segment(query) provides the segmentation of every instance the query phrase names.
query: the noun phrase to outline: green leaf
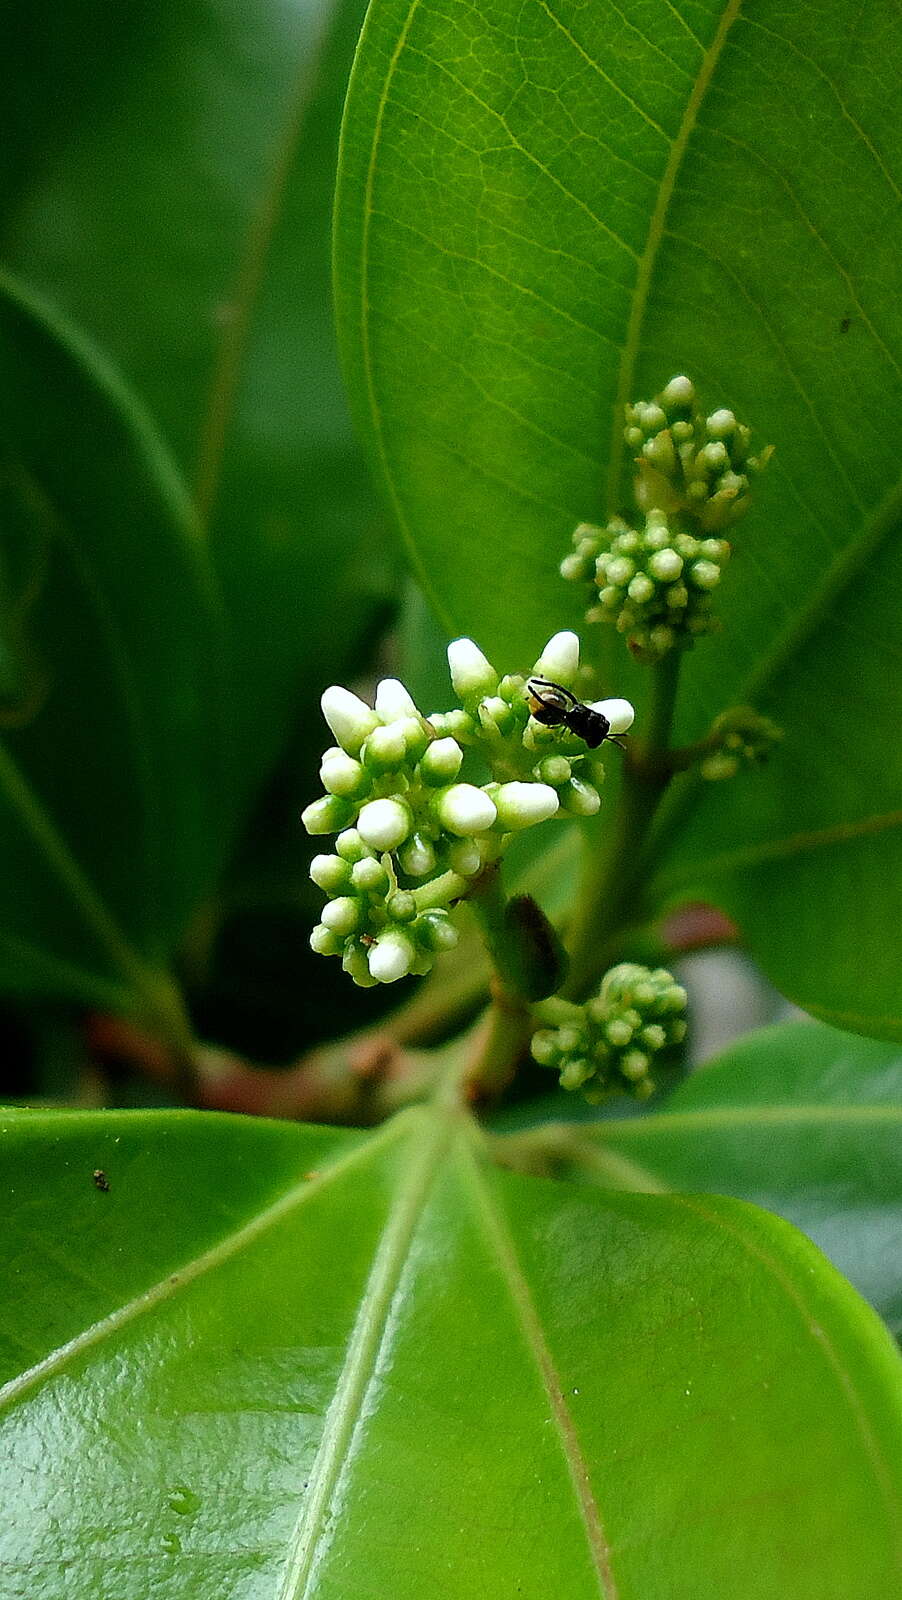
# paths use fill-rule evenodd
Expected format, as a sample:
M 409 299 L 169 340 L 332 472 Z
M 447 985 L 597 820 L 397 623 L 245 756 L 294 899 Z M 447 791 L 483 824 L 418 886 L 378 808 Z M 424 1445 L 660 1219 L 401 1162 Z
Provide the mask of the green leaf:
M 155 0 L 121 19 L 99 13 L 93 0 L 72 0 L 50 28 L 41 6 L 21 19 L 6 68 L 15 88 L 0 111 L 0 194 L 5 195 L 0 237 L 5 260 L 64 308 L 115 359 L 154 414 L 194 487 L 224 591 L 236 670 L 228 702 L 240 808 L 272 766 L 293 716 L 318 719 L 314 701 L 326 683 L 358 668 L 387 602 L 391 555 L 377 546 L 381 532 L 367 476 L 346 415 L 331 330 L 329 235 L 340 106 L 365 0 L 309 0 L 291 7 L 269 0 L 242 7 L 227 0 Z
M 9 1596 L 144 1599 L 152 1589 L 197 1600 L 239 1593 L 248 1600 L 422 1596 L 565 1595 L 571 1600 L 690 1593 L 699 1600 L 868 1600 L 895 1592 L 902 1422 L 899 1358 L 876 1318 L 812 1246 L 784 1222 L 731 1200 L 610 1194 L 502 1174 L 486 1165 L 480 1138 L 454 1114 L 408 1113 L 371 1136 L 192 1114 L 24 1113 L 2 1117 L 6 1284 L 0 1335 L 4 1572 Z
M 4 277 L 0 282 L 0 482 L 5 530 L 0 555 L 0 633 L 5 668 L 0 716 L 0 986 L 10 991 L 61 994 L 102 1004 L 145 1004 L 160 982 L 149 969 L 163 965 L 198 898 L 207 889 L 222 847 L 216 797 L 228 786 L 218 708 L 222 701 L 222 634 L 217 595 L 183 490 L 165 452 L 143 415 L 100 358 Z
M 881 1313 L 897 1336 L 902 1334 L 902 1058 L 898 1048 L 807 1023 L 790 1023 L 753 1032 L 686 1080 L 659 1111 L 640 1118 L 593 1123 L 589 1136 L 598 1149 L 597 1181 L 657 1192 L 706 1190 L 742 1198 L 780 1214 L 803 1230 Z
M 371 455 L 427 590 L 449 630 L 473 634 L 506 670 L 527 665 L 552 628 L 578 622 L 579 596 L 556 575 L 574 523 L 626 505 L 622 403 L 654 393 L 675 371 L 691 372 L 708 407 L 728 404 L 777 450 L 722 586 L 723 633 L 686 656 L 678 714 L 679 740 L 701 737 L 718 711 L 749 701 L 780 723 L 786 735 L 764 774 L 718 787 L 684 779 L 660 838 L 657 904 L 706 895 L 733 915 L 771 978 L 798 1003 L 848 1028 L 902 1038 L 892 941 L 902 918 L 902 747 L 896 737 L 902 704 L 898 615 L 902 581 L 898 439 L 902 302 L 899 293 L 902 41 L 889 0 L 861 8 L 851 0 L 763 1 L 747 16 L 735 0 L 702 0 L 688 8 L 654 0 L 629 13 L 611 0 L 483 0 L 453 9 L 430 0 L 374 0 L 349 93 L 336 232 L 343 352 Z M 594 645 L 612 691 L 643 697 L 643 679 L 611 632 Z

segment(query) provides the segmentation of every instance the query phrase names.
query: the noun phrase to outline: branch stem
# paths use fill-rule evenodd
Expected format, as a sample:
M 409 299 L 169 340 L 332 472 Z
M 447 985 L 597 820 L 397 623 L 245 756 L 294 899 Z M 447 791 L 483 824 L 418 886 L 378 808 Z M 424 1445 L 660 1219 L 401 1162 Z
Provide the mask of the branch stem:
M 613 941 L 625 929 L 641 922 L 641 889 L 645 845 L 660 800 L 674 771 L 667 760 L 679 678 L 680 653 L 673 650 L 651 669 L 651 694 L 647 735 L 642 745 L 627 756 L 614 824 L 608 847 L 590 858 L 571 934 L 571 967 L 564 994 L 577 1001 L 586 997 L 602 974 Z

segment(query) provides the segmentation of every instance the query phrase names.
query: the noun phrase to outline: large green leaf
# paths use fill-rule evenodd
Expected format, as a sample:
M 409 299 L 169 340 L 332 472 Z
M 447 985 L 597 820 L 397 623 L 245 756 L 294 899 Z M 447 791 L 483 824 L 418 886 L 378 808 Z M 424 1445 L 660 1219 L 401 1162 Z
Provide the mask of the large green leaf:
M 343 93 L 365 0 L 251 0 L 155 1 L 114 14 L 92 0 L 74 0 L 63 8 L 31 7 L 18 19 L 5 69 L 13 90 L 0 110 L 0 253 L 20 274 L 56 300 L 117 361 L 156 417 L 196 491 L 224 588 L 236 671 L 228 704 L 240 799 L 245 799 L 272 765 L 293 713 L 308 715 L 324 683 L 358 666 L 386 592 L 385 556 L 371 548 L 380 535 L 367 477 L 346 416 L 331 331 L 329 234 L 335 154 Z
M 279 1600 L 532 1594 L 634 1600 L 690 1593 L 699 1600 L 870 1600 L 896 1591 L 902 1416 L 899 1359 L 879 1321 L 809 1243 L 782 1221 L 731 1200 L 610 1194 L 503 1174 L 487 1166 L 479 1135 L 454 1113 L 413 1112 L 368 1136 L 191 1114 L 7 1113 L 2 1119 L 5 1293 L 0 1328 L 3 1508 L 0 1556 L 9 1600 L 141 1600 L 161 1586 L 170 1596 Z
M 164 450 L 146 420 L 101 360 L 4 279 L 0 283 L 0 482 L 5 527 L 0 552 L 0 634 L 3 666 L 0 771 L 0 987 L 144 1005 L 155 982 L 147 971 L 164 963 L 198 898 L 207 889 L 221 850 L 218 798 L 229 790 L 221 722 L 223 637 L 217 595 L 184 492 Z
M 883 1315 L 895 1333 L 902 1334 L 902 1061 L 898 1048 L 819 1025 L 793 1023 L 755 1031 L 687 1079 L 656 1114 L 625 1120 L 603 1121 L 584 1131 L 598 1151 L 597 1181 L 657 1192 L 706 1190 L 746 1199 L 782 1215 L 805 1231 Z
M 662 844 L 659 902 L 706 894 L 729 910 L 776 982 L 802 1004 L 847 1027 L 902 1037 L 898 984 L 889 942 L 902 917 L 899 597 L 902 592 L 899 477 L 902 211 L 902 39 L 890 0 L 861 8 L 851 0 L 762 0 L 746 15 L 735 0 L 650 0 L 628 14 L 611 0 L 482 0 L 454 9 L 430 0 L 374 0 L 348 98 L 336 238 L 345 360 L 369 449 L 427 588 L 449 629 L 475 634 L 506 669 L 529 664 L 552 626 L 575 622 L 578 597 L 555 574 L 573 524 L 623 505 L 622 402 L 655 391 L 675 370 L 692 372 L 708 405 L 732 404 L 777 451 L 722 592 L 723 633 L 686 658 L 678 733 L 695 738 L 727 704 L 751 701 L 777 718 L 786 734 L 764 777 L 724 788 L 684 782 Z M 607 671 L 617 689 L 640 680 L 616 639 L 606 639 Z

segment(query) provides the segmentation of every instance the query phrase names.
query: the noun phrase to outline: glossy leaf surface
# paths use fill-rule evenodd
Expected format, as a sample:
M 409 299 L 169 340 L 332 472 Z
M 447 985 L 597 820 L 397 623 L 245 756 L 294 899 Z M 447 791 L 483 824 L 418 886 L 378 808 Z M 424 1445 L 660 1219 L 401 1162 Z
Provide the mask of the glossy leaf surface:
M 902 594 L 898 436 L 902 324 L 900 34 L 889 0 L 862 9 L 848 0 L 763 1 L 746 14 L 735 0 L 647 0 L 627 12 L 609 0 L 490 0 L 451 9 L 432 0 L 374 0 L 349 96 L 337 237 L 345 360 L 373 459 L 427 588 L 450 630 L 475 634 L 505 670 L 526 667 L 553 626 L 578 622 L 579 596 L 556 575 L 574 523 L 624 506 L 623 401 L 653 394 L 674 371 L 691 372 L 708 407 L 730 404 L 776 451 L 718 599 L 724 630 L 685 659 L 677 739 L 699 737 L 720 709 L 749 701 L 775 718 L 786 735 L 763 776 L 702 790 L 688 779 L 663 832 L 655 891 L 660 903 L 707 896 L 735 916 L 767 972 L 791 998 L 845 1027 L 902 1037 L 898 979 L 890 944 L 902 921 L 899 599 Z M 619 640 L 609 635 L 595 643 L 611 689 L 645 691 Z
M 5 279 L 0 284 L 0 487 L 5 527 L 0 551 L 2 667 L 0 793 L 0 986 L 19 992 L 51 993 L 109 1002 L 144 986 L 143 964 L 163 963 L 212 874 L 220 848 L 216 801 L 228 784 L 221 724 L 223 641 L 218 597 L 186 498 L 164 449 L 136 405 L 98 358 Z
M 330 216 L 339 116 L 364 0 L 254 0 L 250 5 L 228 0 L 157 1 L 115 14 L 89 0 L 75 0 L 61 13 L 38 4 L 19 19 L 6 69 L 15 88 L 0 111 L 0 249 L 19 274 L 50 296 L 117 362 L 152 411 L 195 492 L 225 593 L 235 674 L 228 702 L 240 808 L 273 764 L 293 715 L 310 717 L 323 684 L 358 667 L 386 598 L 388 563 L 366 473 L 350 433 L 333 345 L 330 296 Z M 222 805 L 221 827 L 236 825 Z
M 741 1197 L 785 1217 L 807 1233 L 881 1313 L 897 1335 L 902 1334 L 902 1057 L 896 1047 L 803 1022 L 756 1031 L 693 1075 L 652 1116 L 596 1124 L 591 1136 L 599 1151 L 598 1180 L 605 1186 L 618 1182 L 654 1192 L 704 1190 Z
M 902 1426 L 899 1358 L 872 1313 L 805 1240 L 783 1222 L 730 1200 L 613 1194 L 497 1173 L 457 1117 L 415 1111 L 370 1136 L 189 1114 L 7 1113 L 2 1120 L 4 1293 L 0 1326 L 3 1506 L 0 1558 L 9 1600 L 142 1600 L 157 1587 L 192 1600 L 326 1600 L 489 1593 L 632 1599 L 691 1591 L 700 1600 L 870 1600 L 895 1588 Z

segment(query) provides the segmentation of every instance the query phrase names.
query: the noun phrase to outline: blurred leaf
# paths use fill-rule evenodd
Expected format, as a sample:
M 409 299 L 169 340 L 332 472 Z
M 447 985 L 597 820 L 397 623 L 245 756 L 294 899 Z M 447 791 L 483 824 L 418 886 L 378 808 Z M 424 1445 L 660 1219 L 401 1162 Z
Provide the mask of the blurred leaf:
M 874 1305 L 898 1336 L 902 1331 L 902 1055 L 896 1046 L 855 1037 L 821 1025 L 799 1022 L 755 1031 L 688 1078 L 657 1113 L 624 1121 L 607 1121 L 591 1126 L 599 1154 L 598 1180 L 606 1186 L 621 1181 L 631 1188 L 715 1192 L 744 1198 L 779 1214 L 801 1227 Z
M 902 710 L 899 456 L 902 220 L 902 40 L 891 4 L 765 0 L 747 17 L 736 0 L 702 0 L 688 9 L 652 0 L 635 17 L 607 0 L 491 0 L 451 9 L 428 0 L 374 0 L 350 90 L 336 234 L 344 356 L 371 453 L 424 584 L 449 631 L 473 633 L 504 670 L 527 665 L 553 627 L 576 623 L 580 597 L 556 576 L 573 524 L 624 505 L 623 401 L 653 394 L 675 370 L 692 373 L 708 406 L 729 404 L 778 450 L 722 588 L 723 633 L 687 656 L 678 718 L 680 738 L 698 737 L 721 708 L 750 701 L 781 723 L 786 736 L 764 774 L 718 787 L 685 780 L 662 831 L 657 904 L 707 897 L 734 917 L 771 978 L 797 1002 L 847 1027 L 902 1038 L 894 938 L 902 919 L 902 746 L 896 736 Z M 644 678 L 612 634 L 597 643 L 611 688 L 643 698 Z
M 391 562 L 345 410 L 333 346 L 330 303 L 330 213 L 339 116 L 364 0 L 301 0 L 295 5 L 206 0 L 114 8 L 78 0 L 63 13 L 38 3 L 19 18 L 6 68 L 16 88 L 0 116 L 8 160 L 0 165 L 0 191 L 6 198 L 0 245 L 7 260 L 54 298 L 113 355 L 151 408 L 196 487 L 231 618 L 235 679 L 228 703 L 240 811 L 274 761 L 293 715 L 307 718 L 323 685 L 358 667 L 386 601 Z
M 895 1591 L 901 1418 L 898 1358 L 876 1318 L 810 1245 L 783 1222 L 732 1201 L 598 1193 L 494 1172 L 460 1118 L 419 1112 L 395 1120 L 371 1137 L 207 1115 L 8 1113 L 3 1120 L 7 1300 L 1 1335 L 5 1574 L 10 1597 L 67 1594 L 138 1600 L 162 1585 L 172 1597 L 421 1596 L 439 1583 L 447 1600 L 489 1593 L 585 1596 L 691 1594 L 699 1600 L 869 1600 Z
M 99 358 L 5 278 L 0 281 L 0 495 L 3 504 L 1 635 L 7 667 L 0 720 L 0 987 L 20 993 L 52 993 L 114 1005 L 145 1003 L 158 982 L 150 969 L 162 967 L 198 897 L 207 890 L 223 847 L 217 799 L 228 787 L 221 723 L 223 639 L 216 592 L 180 481 L 146 419 Z

